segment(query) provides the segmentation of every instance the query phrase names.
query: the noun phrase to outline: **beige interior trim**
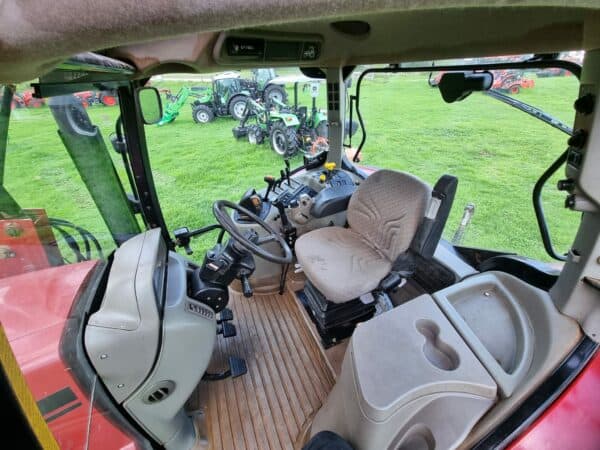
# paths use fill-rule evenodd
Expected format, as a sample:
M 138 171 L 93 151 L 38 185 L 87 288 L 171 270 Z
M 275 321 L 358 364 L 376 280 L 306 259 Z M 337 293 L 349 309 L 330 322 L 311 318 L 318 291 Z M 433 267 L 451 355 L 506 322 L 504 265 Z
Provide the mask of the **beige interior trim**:
M 411 448 L 410 442 L 431 441 L 436 443 L 426 448 L 453 448 L 464 439 L 471 428 L 494 403 L 496 395 L 496 384 L 429 295 L 423 295 L 359 325 L 353 334 L 343 362 L 341 374 L 325 404 L 315 417 L 311 431 L 312 436 L 322 430 L 336 431 L 356 448 L 363 450 Z
M 271 0 L 241 2 L 232 0 L 215 2 L 193 1 L 175 3 L 162 0 L 136 1 L 105 0 L 100 9 L 94 3 L 46 0 L 31 2 L 7 0 L 0 7 L 0 82 L 28 80 L 47 72 L 73 54 L 127 46 L 134 46 L 115 51 L 132 55 L 138 51 L 134 61 L 180 62 L 198 71 L 214 71 L 219 66 L 212 62 L 212 48 L 201 49 L 207 37 L 187 38 L 198 45 L 191 45 L 179 36 L 242 29 L 320 34 L 325 42 L 321 57 L 308 65 L 336 67 L 341 65 L 528 52 L 538 52 L 587 48 L 583 32 L 586 21 L 597 21 L 600 5 L 594 0 L 528 0 L 447 0 L 441 4 L 436 0 L 375 0 L 367 2 L 359 0 Z M 369 20 L 372 31 L 363 38 L 343 35 L 331 29 L 330 21 L 341 18 Z M 176 58 L 160 56 L 164 49 L 180 46 Z M 585 38 L 597 43 L 596 32 L 590 32 Z M 173 40 L 169 43 L 139 45 L 139 43 Z

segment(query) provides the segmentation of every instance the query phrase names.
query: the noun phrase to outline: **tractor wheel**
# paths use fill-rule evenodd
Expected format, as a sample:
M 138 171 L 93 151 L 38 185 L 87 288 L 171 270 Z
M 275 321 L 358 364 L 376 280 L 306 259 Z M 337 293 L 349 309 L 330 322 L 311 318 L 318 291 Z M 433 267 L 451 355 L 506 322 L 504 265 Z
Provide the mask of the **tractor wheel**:
M 271 148 L 279 155 L 287 158 L 292 156 L 298 151 L 298 141 L 295 130 L 290 127 L 286 127 L 283 122 L 278 122 L 272 125 L 270 133 L 270 140 Z
M 229 113 L 235 120 L 240 121 L 244 119 L 247 113 L 247 97 L 243 95 L 235 95 L 231 100 L 229 104 Z
M 323 120 L 324 121 L 319 122 L 316 127 L 316 134 L 319 138 L 320 137 L 328 138 L 328 125 L 327 121 Z
M 195 106 L 192 112 L 193 118 L 196 123 L 202 124 L 209 123 L 215 119 L 214 111 L 213 113 L 212 109 L 205 105 L 199 105 Z
M 263 95 L 263 99 L 266 104 L 272 104 L 274 100 L 284 103 L 288 102 L 287 101 L 287 93 L 284 87 L 276 84 L 271 84 L 265 88 Z
M 520 93 L 520 86 L 517 84 L 513 84 L 515 85 L 511 85 L 508 90 L 510 94 L 511 94 L 515 95 Z

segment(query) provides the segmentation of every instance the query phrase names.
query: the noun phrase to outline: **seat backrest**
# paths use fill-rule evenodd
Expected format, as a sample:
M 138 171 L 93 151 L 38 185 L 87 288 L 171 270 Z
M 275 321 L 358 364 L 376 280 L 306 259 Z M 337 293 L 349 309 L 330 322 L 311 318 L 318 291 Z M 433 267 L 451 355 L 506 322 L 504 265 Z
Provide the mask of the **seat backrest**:
M 392 261 L 408 249 L 415 234 L 423 219 L 431 194 L 431 188 L 425 183 L 416 177 L 405 173 L 388 170 L 379 170 L 368 177 L 357 189 L 350 200 L 347 212 L 347 219 L 351 229 L 359 234 Z

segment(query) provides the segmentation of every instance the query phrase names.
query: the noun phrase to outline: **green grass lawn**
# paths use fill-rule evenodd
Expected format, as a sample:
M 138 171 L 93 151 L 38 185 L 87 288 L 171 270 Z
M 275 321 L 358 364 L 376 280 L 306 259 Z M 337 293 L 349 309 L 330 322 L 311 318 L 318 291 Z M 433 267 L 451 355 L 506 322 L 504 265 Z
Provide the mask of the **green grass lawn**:
M 467 202 L 475 203 L 475 216 L 465 236 L 464 244 L 513 251 L 545 260 L 549 259 L 543 249 L 531 203 L 531 193 L 534 183 L 546 167 L 566 148 L 566 136 L 541 122 L 481 94 L 474 94 L 463 102 L 446 105 L 436 90 L 428 86 L 424 75 L 381 76 L 364 82 L 360 99 L 369 137 L 363 150 L 363 164 L 407 171 L 417 175 L 432 184 L 445 172 L 459 177 L 459 189 L 445 235 L 451 239 Z M 210 124 L 198 125 L 193 122 L 190 107 L 186 105 L 175 122 L 162 127 L 148 126 L 146 131 L 154 178 L 166 221 L 171 229 L 181 226 L 195 227 L 213 223 L 211 204 L 217 199 L 238 200 L 248 187 L 263 187 L 263 175 L 278 175 L 283 162 L 267 145 L 253 146 L 244 140 L 236 141 L 230 132 L 236 121 L 222 117 Z M 14 110 L 11 124 L 6 165 L 5 185 L 23 207 L 45 207 L 52 216 L 72 220 L 100 236 L 105 245 L 110 246 L 106 229 L 56 133 L 56 126 L 47 108 L 36 110 Z M 572 102 L 578 90 L 574 77 L 537 79 L 535 88 L 519 93 L 518 97 L 539 107 L 568 123 L 573 122 Z M 579 217 L 563 208 L 564 194 L 556 191 L 554 178 L 543 195 L 556 248 L 566 250 L 574 235 Z M 91 119 L 101 129 L 106 141 L 113 129 L 119 108 L 96 107 L 88 109 Z M 213 243 L 214 235 L 195 241 L 193 248 L 203 251 Z M 184 83 L 165 80 L 152 84 L 176 91 Z M 109 147 L 118 172 L 125 180 L 119 156 Z M 301 104 L 311 105 L 308 94 L 301 94 Z M 324 108 L 324 84 L 318 104 Z M 297 155 L 291 165 L 298 165 L 302 159 Z M 199 250 L 194 256 L 199 260 L 203 253 Z M 358 134 L 352 141 L 356 144 L 360 138 Z

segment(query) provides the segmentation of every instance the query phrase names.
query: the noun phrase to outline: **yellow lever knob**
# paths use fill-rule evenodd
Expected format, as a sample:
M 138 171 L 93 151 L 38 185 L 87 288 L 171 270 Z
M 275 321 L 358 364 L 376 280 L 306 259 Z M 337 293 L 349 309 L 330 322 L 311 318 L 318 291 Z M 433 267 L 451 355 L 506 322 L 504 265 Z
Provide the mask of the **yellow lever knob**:
M 326 176 L 325 174 L 321 174 L 319 177 L 319 181 L 321 182 L 325 182 L 327 177 Z
M 334 162 L 328 162 L 324 164 L 324 166 L 327 170 L 331 171 L 335 169 L 336 167 L 336 163 Z

